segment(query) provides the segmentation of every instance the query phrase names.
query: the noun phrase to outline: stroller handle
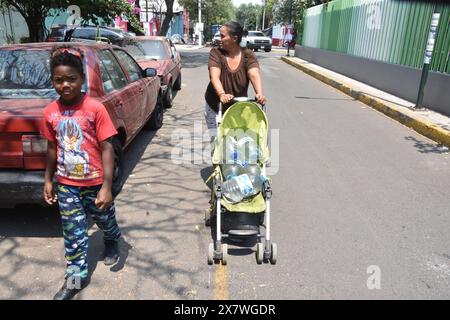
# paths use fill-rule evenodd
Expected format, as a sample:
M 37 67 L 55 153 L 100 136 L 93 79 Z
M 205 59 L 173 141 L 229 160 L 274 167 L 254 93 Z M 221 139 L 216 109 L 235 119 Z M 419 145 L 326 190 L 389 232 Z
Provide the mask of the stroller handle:
M 234 97 L 232 100 L 232 101 L 237 102 L 255 102 L 257 101 L 256 98 L 244 97 Z
M 254 97 L 255 98 L 245 97 L 233 97 L 233 99 L 231 99 L 231 101 L 236 102 L 255 102 L 259 105 L 264 112 L 266 111 L 266 105 L 262 105 L 258 103 L 257 103 L 257 99 Z M 219 102 L 219 111 L 220 117 L 221 119 L 222 111 L 222 104 L 223 103 Z

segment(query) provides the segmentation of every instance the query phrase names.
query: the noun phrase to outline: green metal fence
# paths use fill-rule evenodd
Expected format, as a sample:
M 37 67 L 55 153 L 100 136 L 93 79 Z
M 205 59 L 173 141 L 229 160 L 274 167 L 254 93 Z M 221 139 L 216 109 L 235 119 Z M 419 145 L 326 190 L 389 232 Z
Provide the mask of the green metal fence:
M 422 67 L 431 19 L 435 4 L 431 2 L 427 2 L 392 0 L 335 0 L 328 3 L 313 7 L 308 9 L 304 17 L 302 44 L 305 46 L 318 48 L 376 60 L 418 68 Z M 431 70 L 450 74 L 450 4 L 436 3 L 440 8 L 440 18 L 438 34 L 435 43 L 431 66 Z

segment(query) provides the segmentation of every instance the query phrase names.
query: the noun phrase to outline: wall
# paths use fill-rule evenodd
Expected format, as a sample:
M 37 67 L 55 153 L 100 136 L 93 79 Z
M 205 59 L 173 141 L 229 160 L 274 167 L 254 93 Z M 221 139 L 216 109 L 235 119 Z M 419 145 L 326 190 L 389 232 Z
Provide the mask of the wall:
M 380 61 L 314 48 L 296 45 L 295 56 L 352 78 L 412 102 L 416 102 L 421 74 L 422 70 L 396 64 L 391 64 Z M 429 108 L 444 114 L 450 117 L 450 75 L 436 72 L 430 72 L 428 78 L 424 91 L 424 105 Z

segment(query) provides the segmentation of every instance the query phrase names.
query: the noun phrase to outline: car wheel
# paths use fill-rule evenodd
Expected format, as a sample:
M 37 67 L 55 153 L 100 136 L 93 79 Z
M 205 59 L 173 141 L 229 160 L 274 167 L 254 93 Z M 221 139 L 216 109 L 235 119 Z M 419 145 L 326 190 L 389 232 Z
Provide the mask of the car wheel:
M 161 128 L 163 123 L 163 105 L 160 97 L 159 96 L 154 110 L 151 116 L 146 125 L 145 128 L 149 130 L 157 130 Z
M 258 50 L 258 48 L 254 48 L 254 51 L 257 52 Z
M 172 85 L 170 83 L 167 87 L 167 89 L 166 93 L 164 97 L 164 101 L 163 103 L 165 108 L 170 108 L 172 107 L 173 93 Z
M 270 52 L 271 50 L 271 48 L 267 48 L 263 50 L 266 52 Z
M 176 90 L 181 90 L 181 83 L 182 85 L 181 77 L 181 73 L 180 73 L 177 79 L 174 84 L 173 89 Z
M 112 192 L 113 197 L 116 197 L 120 192 L 122 188 L 122 183 L 124 174 L 123 159 L 123 153 L 122 144 L 118 138 L 114 137 L 112 140 L 113 149 L 114 153 L 114 166 L 112 186 L 111 190 Z

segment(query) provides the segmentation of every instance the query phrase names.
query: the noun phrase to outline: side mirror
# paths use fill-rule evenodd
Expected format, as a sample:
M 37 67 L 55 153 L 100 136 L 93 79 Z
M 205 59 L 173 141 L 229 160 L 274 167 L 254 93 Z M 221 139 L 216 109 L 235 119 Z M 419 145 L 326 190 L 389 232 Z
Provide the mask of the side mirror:
M 146 77 L 153 77 L 157 75 L 157 70 L 153 68 L 146 68 L 144 71 L 145 78 Z

